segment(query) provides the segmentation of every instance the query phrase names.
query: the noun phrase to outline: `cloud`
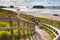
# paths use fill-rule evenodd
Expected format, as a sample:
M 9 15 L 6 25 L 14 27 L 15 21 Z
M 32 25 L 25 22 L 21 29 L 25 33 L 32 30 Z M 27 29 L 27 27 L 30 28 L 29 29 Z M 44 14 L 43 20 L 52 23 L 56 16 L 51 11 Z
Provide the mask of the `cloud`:
M 60 0 L 49 0 L 50 4 L 49 2 L 48 4 L 46 0 L 0 0 L 0 5 L 36 5 L 34 4 L 39 5 L 48 5 L 46 6 L 51 5 L 60 6 Z

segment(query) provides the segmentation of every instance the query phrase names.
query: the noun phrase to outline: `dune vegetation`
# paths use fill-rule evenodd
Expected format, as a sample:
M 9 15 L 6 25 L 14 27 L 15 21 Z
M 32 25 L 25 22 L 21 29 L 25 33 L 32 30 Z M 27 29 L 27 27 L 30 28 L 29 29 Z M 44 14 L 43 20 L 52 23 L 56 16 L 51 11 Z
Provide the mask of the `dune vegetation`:
M 60 22 L 58 21 L 46 19 L 46 18 L 34 17 L 35 16 L 24 14 L 20 14 L 20 16 L 28 20 L 32 21 L 32 19 L 33 17 L 36 18 L 36 21 L 49 24 L 59 29 L 60 29 Z M 44 26 L 39 25 L 39 28 L 44 30 L 49 34 L 52 39 L 56 37 L 55 36 L 51 31 L 46 28 L 42 27 Z M 53 28 L 52 30 L 57 34 L 58 34 Z
M 18 30 L 16 29 L 12 30 L 14 31 L 14 33 L 16 36 L 11 37 L 10 34 L 11 34 L 11 30 L 0 30 L 0 40 L 14 40 L 23 39 L 23 40 L 27 38 L 25 37 L 29 38 L 30 36 L 30 30 L 20 30 L 20 36 L 16 34 L 18 34 Z M 37 21 L 40 22 L 49 24 L 54 26 L 60 29 L 59 25 L 60 27 L 59 23 L 60 25 L 60 22 L 56 21 L 43 18 L 36 17 L 32 16 L 33 15 L 27 15 L 22 13 L 21 12 L 19 16 L 24 18 L 30 21 L 32 21 L 32 19 L 33 17 L 36 18 Z M 9 17 L 10 16 L 14 18 L 19 18 L 17 16 L 18 14 L 14 12 L 7 10 L 0 9 L 0 17 Z M 0 28 L 7 27 L 9 28 L 10 26 L 10 24 L 8 20 L 6 21 L 0 21 Z M 39 24 L 39 28 L 44 30 L 51 36 L 52 40 L 55 36 L 51 31 L 47 29 L 40 25 Z M 29 24 L 28 23 L 26 24 L 25 22 L 25 24 L 22 22 L 20 22 L 20 26 L 22 29 L 25 25 L 26 28 L 29 28 Z M 13 27 L 17 27 L 18 26 L 17 23 L 18 22 L 12 21 L 12 25 Z M 55 30 L 54 29 L 54 31 L 55 31 Z
M 32 16 L 32 15 L 20 14 L 20 16 L 28 20 L 32 21 L 32 19 L 33 17 L 36 18 L 37 21 L 40 22 L 49 24 L 59 29 L 60 29 L 60 21 L 52 20 L 51 20 L 44 18 L 36 17 Z
M 11 16 L 15 18 L 17 18 L 17 13 L 13 12 L 8 10 L 0 9 L 0 17 L 7 17 Z
M 14 35 L 16 35 L 11 37 L 11 30 L 0 30 L 0 40 L 15 40 L 26 39 L 26 37 L 29 38 L 30 34 L 29 35 L 30 31 L 31 30 L 20 30 L 20 35 L 18 35 L 18 29 L 14 29 L 13 32 Z M 19 18 L 17 16 L 18 14 L 14 12 L 8 10 L 0 9 L 0 17 L 1 17 L 5 18 L 10 16 L 14 18 Z M 4 21 L 0 20 L 0 28 L 5 28 L 5 27 L 9 28 L 10 27 L 10 23 L 7 19 L 7 21 Z M 29 25 L 25 25 L 27 23 L 24 24 L 23 22 L 20 22 L 20 27 L 23 28 L 25 26 L 26 26 L 27 29 Z M 12 26 L 14 27 L 18 27 L 17 22 L 16 21 L 12 21 Z

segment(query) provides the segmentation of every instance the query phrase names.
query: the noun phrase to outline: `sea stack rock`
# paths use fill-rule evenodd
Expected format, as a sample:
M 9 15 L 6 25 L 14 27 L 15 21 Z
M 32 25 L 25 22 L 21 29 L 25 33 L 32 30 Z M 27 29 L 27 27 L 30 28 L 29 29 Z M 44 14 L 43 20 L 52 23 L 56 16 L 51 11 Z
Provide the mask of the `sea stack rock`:
M 41 8 L 45 8 L 45 7 L 40 5 L 37 5 L 33 6 L 33 8 L 40 9 Z

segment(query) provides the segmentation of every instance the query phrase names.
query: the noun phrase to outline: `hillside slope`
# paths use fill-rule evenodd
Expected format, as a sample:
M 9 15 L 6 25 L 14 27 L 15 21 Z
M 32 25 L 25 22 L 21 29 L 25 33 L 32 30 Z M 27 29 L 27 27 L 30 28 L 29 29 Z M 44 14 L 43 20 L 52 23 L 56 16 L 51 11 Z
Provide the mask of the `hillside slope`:
M 16 18 L 17 18 L 17 13 L 13 12 L 8 10 L 0 9 L 0 17 L 6 17 L 10 16 Z

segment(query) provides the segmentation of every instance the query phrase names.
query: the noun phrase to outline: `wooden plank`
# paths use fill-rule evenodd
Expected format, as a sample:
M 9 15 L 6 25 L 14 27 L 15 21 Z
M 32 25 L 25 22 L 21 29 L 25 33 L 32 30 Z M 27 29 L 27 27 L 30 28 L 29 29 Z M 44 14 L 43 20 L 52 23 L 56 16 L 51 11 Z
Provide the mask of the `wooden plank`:
M 11 27 L 8 28 L 4 27 L 5 28 L 0 28 L 0 30 L 8 30 L 15 29 L 26 30 L 31 30 L 35 28 L 23 28 Z

